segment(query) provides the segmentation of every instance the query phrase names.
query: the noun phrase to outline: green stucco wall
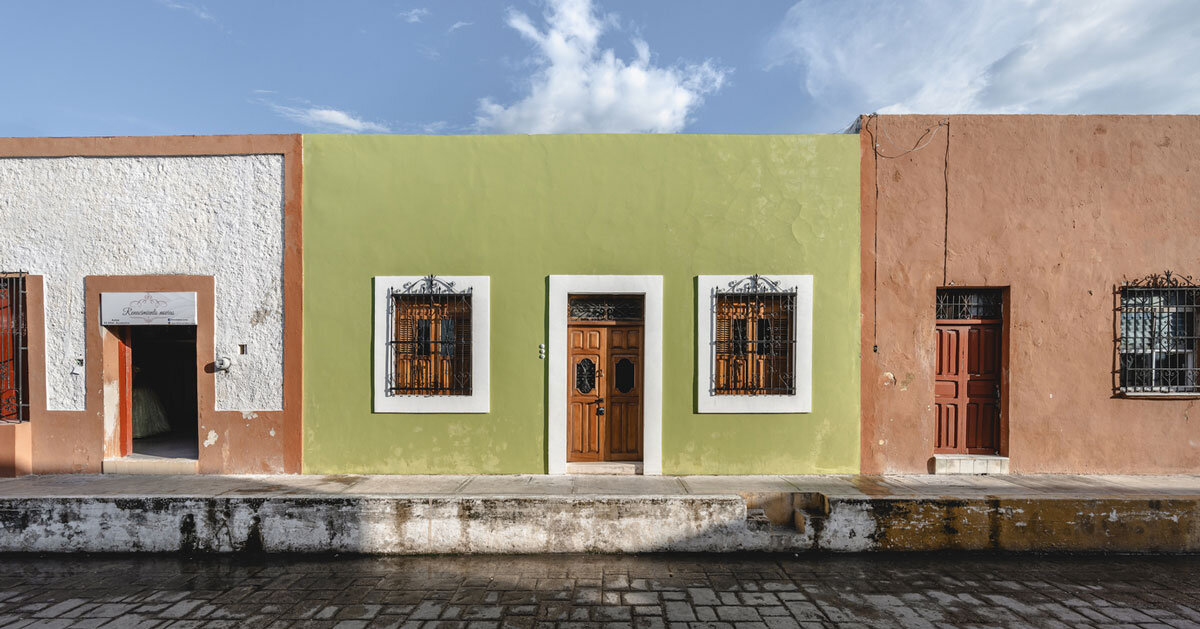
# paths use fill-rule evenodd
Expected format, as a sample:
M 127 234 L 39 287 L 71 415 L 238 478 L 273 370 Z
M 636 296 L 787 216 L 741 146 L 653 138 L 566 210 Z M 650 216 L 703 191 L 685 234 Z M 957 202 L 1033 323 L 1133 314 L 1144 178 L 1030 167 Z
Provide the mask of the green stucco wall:
M 546 471 L 546 366 L 536 348 L 547 341 L 547 276 L 553 274 L 648 274 L 664 276 L 663 470 L 664 474 L 845 473 L 859 470 L 859 139 L 857 135 L 789 136 L 611 135 L 428 137 L 430 136 L 304 136 L 304 470 L 309 473 L 541 473 Z M 776 415 L 695 415 L 695 275 L 753 273 L 814 274 L 813 413 Z M 491 413 L 450 415 L 373 414 L 371 401 L 372 277 L 422 274 L 491 276 Z

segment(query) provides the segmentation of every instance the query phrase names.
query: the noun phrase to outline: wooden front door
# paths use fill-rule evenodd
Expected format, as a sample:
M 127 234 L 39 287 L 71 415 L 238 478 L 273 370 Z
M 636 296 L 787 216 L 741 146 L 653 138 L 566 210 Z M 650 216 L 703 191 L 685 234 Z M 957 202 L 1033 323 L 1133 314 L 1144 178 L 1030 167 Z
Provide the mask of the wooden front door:
M 568 462 L 601 461 L 642 461 L 643 384 L 642 367 L 643 325 L 590 323 L 586 324 L 571 324 L 568 329 L 569 344 L 568 379 Z
M 1000 448 L 1001 340 L 1001 325 L 993 322 L 938 322 L 936 331 L 937 345 L 935 376 L 935 453 L 997 454 Z

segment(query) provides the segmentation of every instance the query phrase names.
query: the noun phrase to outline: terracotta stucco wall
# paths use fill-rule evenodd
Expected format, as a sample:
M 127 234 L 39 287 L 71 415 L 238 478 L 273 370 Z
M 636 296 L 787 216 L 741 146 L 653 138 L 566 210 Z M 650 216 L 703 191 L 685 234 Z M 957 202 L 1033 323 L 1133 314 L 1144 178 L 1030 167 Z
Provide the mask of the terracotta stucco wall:
M 925 472 L 933 451 L 934 298 L 939 285 L 1007 287 L 1007 452 L 1015 473 L 1171 473 L 1200 471 L 1200 405 L 1197 400 L 1124 400 L 1113 395 L 1114 285 L 1164 270 L 1200 277 L 1200 116 L 885 116 L 864 119 L 862 134 L 862 472 Z

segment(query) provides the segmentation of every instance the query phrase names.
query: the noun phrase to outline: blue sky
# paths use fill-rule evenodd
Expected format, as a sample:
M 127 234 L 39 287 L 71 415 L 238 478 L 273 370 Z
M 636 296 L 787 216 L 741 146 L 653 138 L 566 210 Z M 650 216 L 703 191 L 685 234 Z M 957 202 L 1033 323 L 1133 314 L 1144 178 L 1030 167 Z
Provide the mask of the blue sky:
M 1200 3 L 1192 0 L 974 0 L 744 2 L 732 0 L 514 0 L 510 2 L 182 0 L 43 1 L 0 3 L 0 58 L 4 58 L 0 122 L 1 136 L 56 136 L 314 132 L 463 133 L 585 132 L 801 133 L 838 131 L 861 113 L 1200 113 Z

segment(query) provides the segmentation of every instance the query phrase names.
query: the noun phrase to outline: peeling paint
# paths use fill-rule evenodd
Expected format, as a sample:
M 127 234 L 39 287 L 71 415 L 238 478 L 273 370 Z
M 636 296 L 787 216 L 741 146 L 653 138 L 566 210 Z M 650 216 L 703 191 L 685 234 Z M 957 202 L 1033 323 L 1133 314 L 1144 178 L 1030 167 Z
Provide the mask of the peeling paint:
M 210 430 L 208 433 L 206 438 L 203 443 L 204 447 L 208 448 L 216 443 L 218 439 L 218 435 L 215 430 Z

